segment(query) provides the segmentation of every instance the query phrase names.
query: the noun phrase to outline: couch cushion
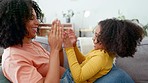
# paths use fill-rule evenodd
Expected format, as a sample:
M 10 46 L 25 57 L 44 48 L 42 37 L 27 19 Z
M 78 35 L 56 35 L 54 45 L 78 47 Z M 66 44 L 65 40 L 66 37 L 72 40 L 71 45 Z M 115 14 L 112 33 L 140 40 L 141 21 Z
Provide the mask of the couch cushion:
M 4 76 L 2 71 L 2 67 L 0 65 L 0 83 L 10 83 L 10 81 Z
M 50 50 L 50 47 L 48 43 L 48 38 L 46 37 L 37 36 L 33 41 L 37 41 L 38 42 L 48 51 Z
M 77 41 L 78 47 L 79 47 L 81 52 L 85 55 L 90 51 L 92 50 L 94 45 L 93 42 L 92 37 L 78 37 L 78 43 Z
M 134 82 L 128 74 L 123 70 L 115 66 L 113 66 L 113 67 L 109 73 L 98 79 L 93 83 L 134 83 Z
M 135 83 L 148 83 L 148 38 L 144 38 L 144 39 L 141 44 L 142 45 L 138 46 L 137 51 L 134 56 L 134 58 L 129 57 L 127 58 L 122 58 L 118 57 L 116 60 L 116 65 L 121 68 L 125 70 L 127 72 L 128 72 L 129 75 L 134 79 Z

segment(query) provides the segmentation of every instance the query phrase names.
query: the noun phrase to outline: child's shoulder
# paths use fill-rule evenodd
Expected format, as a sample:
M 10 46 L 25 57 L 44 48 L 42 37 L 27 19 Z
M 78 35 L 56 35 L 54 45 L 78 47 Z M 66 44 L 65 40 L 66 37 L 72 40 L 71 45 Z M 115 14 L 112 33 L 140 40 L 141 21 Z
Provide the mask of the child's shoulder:
M 97 53 L 102 53 L 104 54 L 109 53 L 103 49 L 99 49 L 97 50 L 93 50 L 90 52 Z

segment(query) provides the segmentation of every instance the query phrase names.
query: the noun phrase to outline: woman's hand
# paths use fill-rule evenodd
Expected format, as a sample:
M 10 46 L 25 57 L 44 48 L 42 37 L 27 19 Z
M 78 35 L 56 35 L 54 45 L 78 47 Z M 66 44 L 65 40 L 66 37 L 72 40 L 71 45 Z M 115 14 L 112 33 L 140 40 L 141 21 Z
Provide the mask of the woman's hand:
M 63 37 L 63 26 L 62 28 L 61 24 L 59 20 L 54 20 L 56 21 L 53 21 L 52 25 L 51 30 L 48 35 L 48 42 L 50 46 L 51 50 L 56 50 L 60 51 L 61 47 L 62 47 Z

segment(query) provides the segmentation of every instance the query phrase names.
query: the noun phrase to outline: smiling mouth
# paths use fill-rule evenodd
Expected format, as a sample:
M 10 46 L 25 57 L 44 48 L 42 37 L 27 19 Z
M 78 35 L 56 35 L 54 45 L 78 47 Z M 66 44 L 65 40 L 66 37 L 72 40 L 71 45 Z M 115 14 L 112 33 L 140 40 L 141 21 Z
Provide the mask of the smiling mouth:
M 37 32 L 37 28 L 32 28 L 34 32 Z

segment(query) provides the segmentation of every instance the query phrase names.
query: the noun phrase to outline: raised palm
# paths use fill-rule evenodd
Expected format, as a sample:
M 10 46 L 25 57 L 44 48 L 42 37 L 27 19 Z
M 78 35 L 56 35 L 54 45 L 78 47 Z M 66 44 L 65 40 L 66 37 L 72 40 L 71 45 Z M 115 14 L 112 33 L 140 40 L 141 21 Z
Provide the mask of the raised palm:
M 74 47 L 76 46 L 77 38 L 73 30 L 72 29 L 68 29 L 70 30 L 67 30 L 68 35 L 70 40 Z

